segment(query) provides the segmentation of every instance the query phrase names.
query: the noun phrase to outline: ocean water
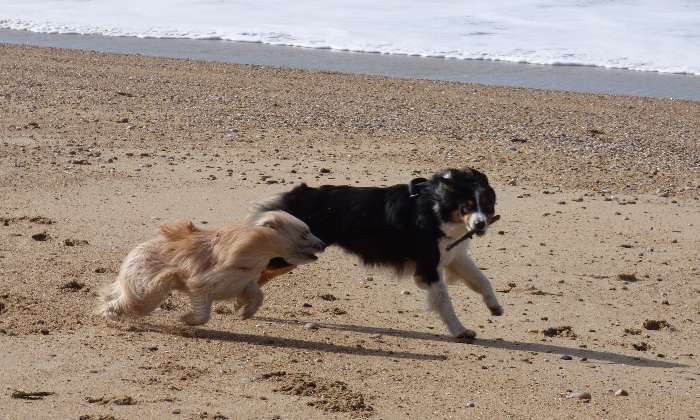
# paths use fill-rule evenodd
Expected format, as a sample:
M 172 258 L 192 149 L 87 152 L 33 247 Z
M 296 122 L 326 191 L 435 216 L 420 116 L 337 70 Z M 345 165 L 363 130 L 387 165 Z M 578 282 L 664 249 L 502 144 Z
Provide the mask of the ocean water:
M 0 0 L 0 28 L 50 33 L 68 33 L 157 38 L 221 39 L 324 49 L 465 59 L 496 60 L 537 64 L 594 66 L 669 73 L 700 74 L 700 0 L 335 0 Z

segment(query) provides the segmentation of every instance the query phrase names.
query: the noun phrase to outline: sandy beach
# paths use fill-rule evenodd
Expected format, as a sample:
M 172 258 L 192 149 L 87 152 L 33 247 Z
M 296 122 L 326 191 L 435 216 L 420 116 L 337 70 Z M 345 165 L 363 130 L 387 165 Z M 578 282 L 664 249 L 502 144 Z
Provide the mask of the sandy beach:
M 700 369 L 700 103 L 398 79 L 198 61 L 17 46 L 0 45 L 0 418 L 195 418 L 266 419 L 355 418 L 698 418 Z M 133 245 L 152 236 L 161 223 L 185 218 L 209 227 L 242 220 L 252 202 L 301 182 L 312 184 L 391 185 L 447 167 L 474 166 L 488 174 L 498 194 L 497 211 L 503 218 L 486 236 L 472 240 L 471 253 L 493 282 L 507 314 L 492 318 L 477 296 L 465 288 L 450 288 L 460 319 L 480 336 L 471 344 L 452 341 L 436 316 L 423 310 L 423 294 L 411 281 L 359 265 L 355 259 L 337 249 L 267 285 L 264 306 L 253 320 L 239 321 L 231 304 L 219 304 L 212 320 L 202 328 L 184 328 L 176 321 L 186 302 L 175 295 L 143 321 L 111 322 L 92 315 L 98 288 L 113 280 L 121 260 Z M 577 392 L 590 392 L 591 399 L 566 398 Z M 319 330 L 304 329 L 307 322 L 318 322 Z

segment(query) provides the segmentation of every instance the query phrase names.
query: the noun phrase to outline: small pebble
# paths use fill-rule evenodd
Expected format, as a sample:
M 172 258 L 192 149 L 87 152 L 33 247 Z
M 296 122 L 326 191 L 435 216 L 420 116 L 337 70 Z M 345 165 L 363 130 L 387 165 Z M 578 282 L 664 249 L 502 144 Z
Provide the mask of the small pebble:
M 475 402 L 473 401 L 468 401 L 466 405 L 468 408 L 472 408 L 475 407 Z
M 314 322 L 309 322 L 304 325 L 304 329 L 309 330 L 316 330 L 320 328 L 320 326 L 318 323 Z
M 46 231 L 34 234 L 31 236 L 33 240 L 38 241 L 45 241 L 49 239 L 51 237 L 45 232 Z
M 572 356 L 568 355 L 564 355 L 559 358 L 562 360 L 572 360 Z
M 614 394 L 616 396 L 627 396 L 629 395 L 627 390 L 622 389 L 618 389 Z
M 410 295 L 411 293 L 410 291 L 406 290 L 402 290 L 401 293 L 403 295 Z
M 581 391 L 573 391 L 566 396 L 567 399 L 575 399 L 585 401 L 587 402 L 591 400 L 591 395 L 589 392 Z

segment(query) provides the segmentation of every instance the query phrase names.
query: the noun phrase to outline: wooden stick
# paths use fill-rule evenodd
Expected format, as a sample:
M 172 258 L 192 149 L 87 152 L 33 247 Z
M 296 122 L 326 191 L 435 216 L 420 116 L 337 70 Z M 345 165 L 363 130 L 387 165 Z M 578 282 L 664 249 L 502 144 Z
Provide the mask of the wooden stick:
M 471 239 L 476 232 L 477 231 L 469 229 L 461 238 L 460 238 L 446 247 L 446 250 L 449 251 L 460 243 L 467 239 Z M 489 225 L 494 223 L 499 220 L 500 220 L 500 215 L 494 215 L 489 221 Z

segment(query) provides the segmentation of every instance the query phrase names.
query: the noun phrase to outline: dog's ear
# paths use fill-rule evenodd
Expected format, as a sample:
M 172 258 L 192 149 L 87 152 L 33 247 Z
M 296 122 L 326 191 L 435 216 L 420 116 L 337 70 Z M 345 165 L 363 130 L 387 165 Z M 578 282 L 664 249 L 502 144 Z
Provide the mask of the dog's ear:
M 484 173 L 472 168 L 465 168 L 464 171 L 471 176 L 475 177 L 477 179 L 486 184 L 490 184 L 488 178 Z
M 410 197 L 414 197 L 420 194 L 420 190 L 427 185 L 428 181 L 426 178 L 420 177 L 419 178 L 415 178 L 410 181 L 408 185 L 409 193 Z
M 442 173 L 438 176 L 439 188 L 453 189 L 454 188 L 456 184 L 452 170 L 447 170 Z
M 255 222 L 256 226 L 261 226 L 266 227 L 277 230 L 279 228 L 279 224 L 280 222 L 277 217 L 273 214 L 265 214 Z

